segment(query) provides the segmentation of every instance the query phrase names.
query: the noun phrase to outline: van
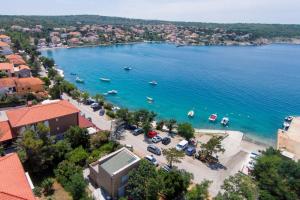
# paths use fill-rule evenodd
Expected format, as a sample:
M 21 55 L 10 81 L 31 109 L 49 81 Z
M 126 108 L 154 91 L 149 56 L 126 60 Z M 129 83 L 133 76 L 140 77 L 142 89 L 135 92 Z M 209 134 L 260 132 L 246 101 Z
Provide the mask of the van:
M 187 140 L 183 140 L 176 145 L 176 150 L 181 151 L 185 150 L 188 146 L 188 141 Z

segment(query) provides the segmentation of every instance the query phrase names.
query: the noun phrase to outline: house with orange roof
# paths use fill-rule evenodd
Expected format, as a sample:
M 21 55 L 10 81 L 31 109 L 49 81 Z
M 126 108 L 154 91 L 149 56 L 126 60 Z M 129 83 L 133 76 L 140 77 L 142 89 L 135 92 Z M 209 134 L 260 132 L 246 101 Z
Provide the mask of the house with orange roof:
M 13 77 L 10 77 L 6 78 L 1 78 L 0 81 L 0 95 L 6 95 L 15 94 L 21 96 L 25 95 L 29 93 L 36 93 L 43 92 L 45 91 L 44 86 L 44 82 L 40 79 L 35 77 L 21 78 Z
M 26 63 L 22 57 L 22 56 L 15 54 L 10 54 L 12 55 L 7 55 L 5 56 L 8 61 L 13 64 L 14 64 L 15 68 L 16 67 L 20 65 L 26 65 Z
M 41 79 L 34 77 L 29 77 L 27 78 L 17 78 L 15 79 L 16 85 L 16 93 L 19 95 L 24 95 L 30 93 L 35 93 L 42 92 L 45 90 L 44 87 L 44 83 Z
M 16 85 L 15 78 L 9 77 L 7 78 L 1 78 L 0 81 L 0 96 L 5 95 L 15 94 L 16 92 Z
M 27 107 L 18 108 L 0 111 L 0 142 L 5 143 L 9 142 L 21 134 L 27 129 L 35 130 L 38 123 L 42 123 L 51 129 L 49 135 L 56 135 L 61 134 L 65 132 L 72 126 L 79 126 L 79 110 L 69 102 L 65 100 L 55 100 L 49 102 Z
M 25 172 L 17 153 L 11 153 L 4 156 L 0 157 L 0 199 L 3 200 L 35 200 L 39 199 L 35 197 L 32 191 L 34 187 L 30 178 L 29 174 Z
M 0 41 L 0 55 L 9 55 L 13 53 L 13 51 L 11 49 L 9 44 L 5 42 Z
M 0 41 L 4 42 L 8 44 L 11 44 L 11 38 L 9 36 L 2 34 L 0 36 Z
M 20 78 L 31 77 L 32 73 L 31 75 L 31 70 L 29 66 L 25 65 L 19 65 L 19 66 L 14 68 L 14 72 L 15 76 Z
M 0 63 L 0 72 L 4 73 L 8 76 L 6 77 L 12 77 L 14 74 L 14 65 L 10 63 Z

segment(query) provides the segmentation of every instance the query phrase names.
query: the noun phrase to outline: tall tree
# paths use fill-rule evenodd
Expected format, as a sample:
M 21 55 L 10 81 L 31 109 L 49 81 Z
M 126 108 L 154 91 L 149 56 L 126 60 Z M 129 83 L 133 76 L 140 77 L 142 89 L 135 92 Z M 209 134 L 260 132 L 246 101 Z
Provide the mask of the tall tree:
M 89 148 L 90 143 L 89 142 L 89 135 L 87 129 L 78 127 L 79 126 L 73 126 L 69 128 L 69 130 L 65 133 L 65 137 L 70 143 L 72 148 L 76 148 L 80 146 L 81 146 L 85 149 Z
M 179 135 L 180 135 L 186 139 L 188 140 L 194 137 L 194 133 L 195 131 L 191 124 L 187 123 L 181 123 L 183 124 L 179 124 L 177 130 Z
M 148 162 L 144 160 L 141 160 L 141 161 L 138 168 L 137 169 L 130 172 L 129 175 L 128 183 L 126 192 L 131 199 L 138 200 L 157 199 L 152 196 L 157 197 L 158 191 L 159 190 L 154 188 L 149 184 L 154 181 L 151 180 L 158 178 L 157 177 L 157 173 L 155 167 Z
M 167 127 L 170 133 L 172 132 L 177 122 L 175 119 L 169 119 L 171 120 L 167 120 L 165 123 L 165 124 Z
M 224 153 L 225 151 L 225 150 L 222 145 L 221 142 L 223 139 L 223 137 L 221 136 L 213 136 L 207 143 L 201 144 L 201 149 L 200 147 L 199 155 L 200 155 L 202 159 L 209 161 L 212 159 L 213 155 L 214 154 L 221 153 L 219 152 Z
M 212 182 L 207 180 L 205 180 L 200 183 L 201 184 L 196 184 L 191 190 L 187 192 L 186 199 L 187 200 L 208 200 L 209 198 L 209 190 L 208 192 L 209 187 Z
M 244 174 L 238 173 L 233 176 L 231 176 L 225 180 L 222 186 L 221 185 L 222 192 L 219 192 L 219 193 L 215 199 L 216 200 L 232 200 L 230 199 L 239 200 L 246 200 L 244 199 L 250 200 L 254 200 L 258 199 L 259 193 L 258 188 L 255 182 L 251 177 L 243 175 Z
M 172 148 L 168 149 L 163 149 L 162 152 L 165 157 L 167 161 L 169 166 L 172 168 L 173 167 L 173 163 L 181 163 L 181 159 L 183 159 L 185 155 L 183 151 L 177 151 L 176 148 Z

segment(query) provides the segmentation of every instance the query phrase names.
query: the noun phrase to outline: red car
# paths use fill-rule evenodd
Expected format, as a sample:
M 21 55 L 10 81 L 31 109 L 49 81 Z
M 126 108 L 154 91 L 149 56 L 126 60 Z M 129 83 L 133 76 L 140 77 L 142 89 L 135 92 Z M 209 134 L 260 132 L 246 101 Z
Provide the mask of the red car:
M 153 137 L 157 136 L 158 133 L 155 131 L 149 131 L 147 135 L 149 138 L 153 138 Z

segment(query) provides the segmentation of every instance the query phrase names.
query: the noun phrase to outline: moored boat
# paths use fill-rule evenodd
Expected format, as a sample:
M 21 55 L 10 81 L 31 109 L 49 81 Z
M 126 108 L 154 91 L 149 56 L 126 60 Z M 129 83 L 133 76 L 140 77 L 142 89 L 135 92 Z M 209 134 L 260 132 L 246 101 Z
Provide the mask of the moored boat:
M 100 78 L 101 81 L 106 82 L 110 82 L 111 80 L 107 78 Z
M 78 83 L 84 83 L 84 80 L 79 78 L 80 77 L 76 77 L 76 80 L 74 80 Z
M 290 125 L 291 124 L 287 122 L 283 122 L 283 129 L 287 131 L 289 129 Z
M 294 117 L 292 116 L 287 116 L 286 118 L 285 116 L 285 121 L 290 122 L 292 121 Z
M 75 76 L 78 74 L 71 72 L 70 75 Z
M 119 92 L 116 90 L 111 90 L 106 93 L 110 94 L 117 94 Z
M 208 119 L 209 121 L 214 122 L 217 120 L 217 114 L 211 114 Z
M 154 100 L 154 99 L 150 97 L 146 97 L 146 98 L 149 102 L 153 102 Z
M 158 83 L 157 82 L 153 80 L 154 81 L 150 81 L 149 84 L 153 85 L 157 85 Z
M 229 122 L 229 118 L 227 117 L 223 117 L 221 121 L 221 124 L 224 126 L 228 126 Z
M 124 67 L 124 70 L 129 71 L 133 69 L 130 67 Z
M 187 115 L 188 115 L 188 117 L 192 118 L 192 116 L 193 118 L 195 113 L 192 109 L 191 111 L 189 111 Z

